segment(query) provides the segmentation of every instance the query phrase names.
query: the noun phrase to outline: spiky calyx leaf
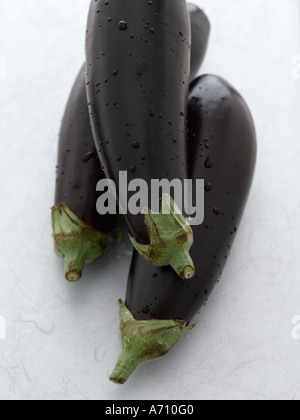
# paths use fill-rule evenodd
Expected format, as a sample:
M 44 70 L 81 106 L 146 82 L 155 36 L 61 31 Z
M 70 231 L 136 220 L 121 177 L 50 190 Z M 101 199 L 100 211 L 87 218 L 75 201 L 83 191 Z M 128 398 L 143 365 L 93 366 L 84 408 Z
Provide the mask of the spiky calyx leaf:
M 159 358 L 167 354 L 170 350 L 187 331 L 191 330 L 194 326 L 187 326 L 186 321 L 176 320 L 157 320 L 137 321 L 128 309 L 123 301 L 119 300 L 120 310 L 120 338 L 122 346 L 122 353 L 112 374 L 110 380 L 115 383 L 121 385 L 125 383 L 139 365 L 146 362 Z
M 150 245 L 144 245 L 137 242 L 134 238 L 130 236 L 131 241 L 136 250 L 150 263 L 159 267 L 170 265 L 182 279 L 189 279 L 195 276 L 195 267 L 189 253 L 194 241 L 193 232 L 191 227 L 180 211 L 173 199 L 168 194 L 164 194 L 162 198 L 162 204 L 160 213 L 156 213 L 147 208 L 142 211 L 145 216 L 145 222 L 150 238 Z
M 70 209 L 67 205 L 62 203 L 52 208 L 52 222 L 55 247 L 55 251 L 59 257 L 65 260 L 65 271 L 66 279 L 71 282 L 76 282 L 81 278 L 83 270 L 85 264 L 93 262 L 99 259 L 109 244 L 120 236 L 120 231 L 116 231 L 111 234 L 102 233 L 97 231 L 78 218 Z

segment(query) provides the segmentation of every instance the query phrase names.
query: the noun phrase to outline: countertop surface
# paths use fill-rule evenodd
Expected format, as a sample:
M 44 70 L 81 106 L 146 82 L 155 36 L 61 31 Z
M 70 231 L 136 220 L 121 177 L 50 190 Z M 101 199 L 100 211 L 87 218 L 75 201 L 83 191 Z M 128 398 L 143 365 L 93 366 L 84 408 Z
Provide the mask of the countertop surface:
M 164 358 L 141 367 L 124 387 L 119 387 L 109 382 L 108 378 L 120 351 L 118 332 L 119 319 L 117 299 L 125 295 L 131 250 L 127 242 L 113 246 L 98 264 L 86 268 L 83 281 L 74 285 L 67 284 L 63 276 L 63 263 L 54 255 L 49 211 L 53 203 L 57 142 L 60 123 L 68 95 L 78 70 L 84 59 L 84 37 L 89 0 L 14 0 L 0 0 L 0 137 L 3 148 L 0 154 L 0 189 L 1 193 L 0 220 L 0 400 L 163 399 L 243 399 L 300 400 L 300 329 L 292 323 L 300 320 L 300 288 L 300 260 L 299 256 L 300 220 L 300 46 L 299 37 L 300 9 L 298 0 L 193 0 L 207 12 L 212 24 L 210 47 L 201 73 L 215 73 L 227 79 L 242 93 L 252 110 L 258 134 L 258 159 L 255 179 L 243 222 L 222 279 L 206 306 L 196 318 L 197 327 L 188 335 Z

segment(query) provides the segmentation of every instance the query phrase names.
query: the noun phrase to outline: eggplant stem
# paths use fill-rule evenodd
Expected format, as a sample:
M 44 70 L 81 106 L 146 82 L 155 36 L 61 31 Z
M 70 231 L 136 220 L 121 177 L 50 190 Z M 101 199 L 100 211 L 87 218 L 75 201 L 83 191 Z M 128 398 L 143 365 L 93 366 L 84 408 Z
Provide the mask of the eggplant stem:
M 161 267 L 170 265 L 181 278 L 186 279 L 191 279 L 195 274 L 195 267 L 189 253 L 194 241 L 193 231 L 188 222 L 181 213 L 175 202 L 168 194 L 164 194 L 162 200 L 162 207 L 160 213 L 152 212 L 149 208 L 145 212 L 145 222 L 149 235 L 150 241 L 150 245 L 143 245 L 137 242 L 136 239 L 130 236 L 131 241 L 136 250 L 151 264 Z
M 186 321 L 176 320 L 157 320 L 137 321 L 126 306 L 122 300 L 119 300 L 120 310 L 120 339 L 122 346 L 122 351 L 118 361 L 110 379 L 113 382 L 121 385 L 125 383 L 140 364 L 159 358 L 167 354 L 169 351 L 187 331 L 191 330 L 194 326 L 187 326 Z
M 184 250 L 180 253 L 179 251 L 174 260 L 170 260 L 170 264 L 173 269 L 180 275 L 180 277 L 187 280 L 193 278 L 195 275 L 195 268 L 192 260 L 188 252 Z
M 113 372 L 110 377 L 110 381 L 118 385 L 122 385 L 126 383 L 128 379 L 142 362 L 138 360 L 135 356 L 133 351 L 129 351 L 131 350 L 127 348 L 122 351 L 116 366 Z
M 86 256 L 84 252 L 83 254 L 78 247 L 74 247 L 75 249 L 68 247 L 64 254 L 65 266 L 65 275 L 67 280 L 72 283 L 79 281 L 82 276 L 82 274 L 86 260 Z
M 120 231 L 115 231 L 111 234 L 102 233 L 97 231 L 78 218 L 70 209 L 67 205 L 62 203 L 52 208 L 52 222 L 55 247 L 55 251 L 59 257 L 65 260 L 65 275 L 67 280 L 71 282 L 77 282 L 82 276 L 83 269 L 85 264 L 93 262 L 100 258 L 107 246 L 115 239 L 120 238 Z

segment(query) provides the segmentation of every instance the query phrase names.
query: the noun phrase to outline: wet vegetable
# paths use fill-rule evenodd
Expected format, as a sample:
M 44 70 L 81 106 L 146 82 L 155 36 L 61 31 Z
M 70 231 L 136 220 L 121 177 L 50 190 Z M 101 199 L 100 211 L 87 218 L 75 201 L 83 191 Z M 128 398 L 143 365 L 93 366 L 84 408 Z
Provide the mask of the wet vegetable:
M 133 0 L 111 1 L 100 0 L 91 2 L 87 29 L 86 50 L 88 95 L 92 126 L 97 147 L 106 176 L 114 181 L 117 187 L 119 201 L 123 212 L 133 193 L 124 198 L 120 189 L 119 171 L 127 171 L 128 183 L 137 178 L 145 181 L 149 187 L 154 179 L 180 180 L 187 179 L 186 126 L 187 103 L 190 69 L 190 55 L 191 31 L 186 2 L 181 0 L 157 0 L 149 1 Z M 178 236 L 169 231 L 167 237 L 163 237 L 164 232 L 158 230 L 156 240 L 150 244 L 156 247 L 152 261 L 157 265 L 172 264 L 178 275 L 188 278 L 194 275 L 194 265 L 187 251 L 191 233 L 185 235 L 185 226 Z M 130 234 L 136 247 L 143 255 L 143 245 L 149 244 L 149 237 L 142 214 L 135 215 L 128 212 L 125 216 Z M 171 237 L 173 242 L 172 261 L 168 261 L 170 251 L 158 244 L 158 238 L 164 245 Z M 151 262 L 149 252 L 145 257 Z
M 80 279 L 85 264 L 97 260 L 103 253 L 105 249 L 119 233 L 112 232 L 115 226 L 117 217 L 112 215 L 101 216 L 97 213 L 96 206 L 97 197 L 96 186 L 99 180 L 104 179 L 104 174 L 101 169 L 95 147 L 89 120 L 85 87 L 85 73 L 82 67 L 72 90 L 62 122 L 59 143 L 55 205 L 52 210 L 52 220 L 55 244 L 55 249 L 58 255 L 65 260 L 65 272 L 67 280 L 74 282 Z
M 197 79 L 191 86 L 189 100 L 188 124 L 189 128 L 188 141 L 190 175 L 195 179 L 205 179 L 205 220 L 202 225 L 194 227 L 194 244 L 191 251 L 191 255 L 196 264 L 196 274 L 194 278 L 184 282 L 169 268 L 154 268 L 136 253 L 133 257 L 127 290 L 126 305 L 120 300 L 121 314 L 121 323 L 120 330 L 122 346 L 122 353 L 111 378 L 114 383 L 123 384 L 137 367 L 142 363 L 165 355 L 187 330 L 192 327 L 190 323 L 197 312 L 208 298 L 219 278 L 228 259 L 247 200 L 254 172 L 256 157 L 256 134 L 251 114 L 244 100 L 232 86 L 224 80 L 215 76 L 207 75 Z

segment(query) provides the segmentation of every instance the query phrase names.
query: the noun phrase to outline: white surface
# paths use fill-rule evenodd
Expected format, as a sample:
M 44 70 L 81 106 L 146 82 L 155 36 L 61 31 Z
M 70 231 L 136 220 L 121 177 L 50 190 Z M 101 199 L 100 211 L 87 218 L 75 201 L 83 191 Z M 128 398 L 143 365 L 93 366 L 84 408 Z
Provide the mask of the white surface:
M 54 168 L 56 164 L 57 137 L 60 121 L 71 86 L 84 57 L 84 32 L 89 0 L 0 0 L 0 55 L 6 58 L 6 80 L 0 80 L 0 134 L 1 142 L 0 165 L 1 170 L 0 245 L 1 264 L 0 287 L 0 314 L 7 319 L 7 341 L 0 341 L 0 399 L 300 399 L 300 342 L 292 339 L 292 318 L 300 313 L 300 267 L 299 248 L 300 226 L 300 81 L 292 78 L 292 57 L 300 54 L 299 35 L 299 5 L 297 0 L 203 0 L 196 2 L 204 7 L 210 18 L 213 30 L 208 54 L 202 72 L 211 72 L 227 78 L 245 97 L 253 112 L 258 132 L 259 150 L 256 177 L 244 220 L 222 280 L 199 317 L 198 327 L 165 358 L 140 368 L 126 386 L 118 387 L 107 380 L 119 353 L 117 298 L 124 296 L 129 262 L 124 247 L 120 250 L 115 247 L 97 266 L 86 268 L 84 281 L 72 287 L 63 280 L 63 263 L 53 255 L 50 221 L 50 209 L 54 192 Z

